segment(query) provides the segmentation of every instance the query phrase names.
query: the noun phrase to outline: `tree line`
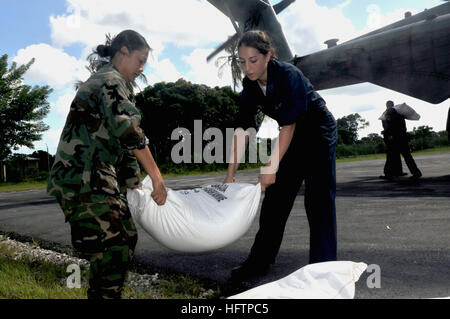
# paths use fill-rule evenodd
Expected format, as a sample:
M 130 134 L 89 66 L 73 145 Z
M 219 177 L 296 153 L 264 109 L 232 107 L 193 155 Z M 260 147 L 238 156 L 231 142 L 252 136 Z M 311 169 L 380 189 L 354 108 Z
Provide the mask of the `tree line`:
M 338 135 L 338 143 L 336 151 L 337 158 L 340 158 L 353 156 L 386 153 L 386 148 L 383 137 L 376 133 L 371 133 L 360 139 L 358 137 L 358 131 L 368 126 L 370 124 L 357 113 L 337 119 Z M 432 148 L 445 146 L 449 145 L 448 132 L 444 131 L 434 132 L 432 127 L 428 126 L 414 127 L 412 131 L 408 131 L 409 143 L 411 151 L 417 151 Z
M 195 120 L 201 120 L 203 130 L 213 127 L 219 129 L 226 137 L 226 129 L 235 127 L 238 108 L 239 94 L 228 86 L 211 88 L 205 85 L 191 83 L 183 79 L 177 81 L 172 83 L 162 82 L 150 85 L 136 95 L 136 106 L 141 111 L 143 120 L 141 125 L 150 141 L 150 148 L 163 173 L 175 173 L 193 170 L 204 171 L 214 171 L 227 168 L 227 163 L 203 163 L 175 164 L 171 158 L 172 147 L 180 141 L 172 138 L 172 133 L 182 127 L 193 133 Z M 18 181 L 30 176 L 45 179 L 48 168 L 53 162 L 54 156 L 41 150 L 28 156 L 12 153 L 21 146 L 33 147 L 33 142 L 40 140 L 44 131 L 48 129 L 43 120 L 49 111 L 48 97 L 53 90 L 47 86 L 37 86 L 31 87 L 23 84 L 23 76 L 34 61 L 19 67 L 14 63 L 8 68 L 8 55 L 3 55 L 0 60 L 0 167 L 9 166 L 11 179 Z M 356 113 L 337 119 L 339 139 L 338 137 L 337 157 L 381 153 L 385 152 L 383 138 L 375 132 L 359 140 L 357 132 L 370 124 Z M 432 127 L 421 126 L 412 130 L 410 144 L 413 150 L 418 150 L 433 147 L 447 145 L 447 131 L 433 132 Z M 40 162 L 38 166 L 34 165 L 32 170 L 26 170 L 26 156 Z M 202 139 L 201 149 L 206 148 L 210 141 Z M 223 143 L 221 151 L 225 154 L 229 145 Z M 243 164 L 244 168 L 255 164 Z

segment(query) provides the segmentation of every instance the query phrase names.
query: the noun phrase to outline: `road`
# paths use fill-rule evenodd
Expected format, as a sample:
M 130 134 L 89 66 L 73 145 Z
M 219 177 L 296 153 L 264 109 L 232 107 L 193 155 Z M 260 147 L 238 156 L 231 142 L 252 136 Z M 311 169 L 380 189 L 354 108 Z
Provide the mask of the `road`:
M 337 197 L 338 259 L 378 265 L 381 272 L 381 288 L 369 288 L 370 272 L 364 273 L 356 285 L 355 298 L 433 298 L 450 296 L 450 153 L 416 156 L 416 161 L 424 176 L 418 183 L 412 183 L 406 176 L 394 182 L 381 180 L 377 177 L 382 173 L 384 160 L 337 163 Z M 227 281 L 231 270 L 246 258 L 258 228 L 256 219 L 248 233 L 232 244 L 219 250 L 197 254 L 186 254 L 170 251 L 156 242 L 138 226 L 139 237 L 134 260 L 155 270 L 173 271 L 197 276 L 223 284 Z M 0 193 L 0 231 L 16 233 L 65 245 L 70 245 L 70 228 L 64 221 L 63 214 L 53 198 L 42 190 L 8 193 Z M 254 284 L 261 284 L 278 279 L 306 265 L 308 261 L 309 241 L 309 229 L 303 203 L 303 187 L 299 193 L 288 221 L 284 238 L 277 260 L 270 273 Z M 223 182 L 224 174 L 205 175 L 166 179 L 166 186 L 175 189 L 189 188 Z M 236 182 L 256 183 L 258 171 L 238 172 Z

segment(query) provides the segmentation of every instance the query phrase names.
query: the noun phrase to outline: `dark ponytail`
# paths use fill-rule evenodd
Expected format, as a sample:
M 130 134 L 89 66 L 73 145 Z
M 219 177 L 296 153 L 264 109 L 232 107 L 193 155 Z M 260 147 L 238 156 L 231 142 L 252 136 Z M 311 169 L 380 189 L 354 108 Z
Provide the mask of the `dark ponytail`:
M 105 64 L 109 63 L 120 50 L 124 45 L 130 53 L 136 50 L 147 49 L 150 51 L 152 50 L 148 44 L 144 37 L 137 32 L 132 30 L 125 30 L 116 35 L 113 39 L 108 33 L 106 36 L 106 40 L 105 44 L 98 45 L 97 47 L 88 57 L 90 64 L 91 71 L 96 71 Z
M 269 37 L 266 32 L 258 30 L 251 30 L 244 33 L 240 39 L 237 46 L 238 50 L 241 46 L 251 47 L 257 50 L 262 54 L 265 55 L 270 51 L 273 59 L 278 59 L 275 49 Z
M 111 57 L 111 47 L 107 45 L 103 45 L 102 43 L 102 45 L 98 45 L 95 51 L 93 52 L 96 53 L 98 56 L 103 57 Z

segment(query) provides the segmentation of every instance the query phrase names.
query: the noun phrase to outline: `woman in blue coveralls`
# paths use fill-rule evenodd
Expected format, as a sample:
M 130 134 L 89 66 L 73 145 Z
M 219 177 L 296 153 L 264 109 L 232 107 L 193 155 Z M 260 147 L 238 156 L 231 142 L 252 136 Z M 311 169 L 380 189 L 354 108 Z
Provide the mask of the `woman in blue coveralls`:
M 313 263 L 337 260 L 336 214 L 335 209 L 336 176 L 335 171 L 335 153 L 337 138 L 336 121 L 327 108 L 325 102 L 300 70 L 291 64 L 278 61 L 268 35 L 261 31 L 254 30 L 244 33 L 238 44 L 239 61 L 245 76 L 241 96 L 237 127 L 232 148 L 237 159 L 237 154 L 242 154 L 248 144 L 248 139 L 239 146 L 237 136 L 249 128 L 258 128 L 258 113 L 261 112 L 276 120 L 281 128 L 277 144 L 268 164 L 273 171 L 259 175 L 259 181 L 265 194 L 260 213 L 260 227 L 248 258 L 238 267 L 233 269 L 231 279 L 239 281 L 266 274 L 277 256 L 282 240 L 286 222 L 303 181 L 305 181 L 305 207 L 310 229 L 310 243 L 309 262 Z M 238 159 L 229 164 L 227 176 L 223 183 L 233 183 L 239 163 Z

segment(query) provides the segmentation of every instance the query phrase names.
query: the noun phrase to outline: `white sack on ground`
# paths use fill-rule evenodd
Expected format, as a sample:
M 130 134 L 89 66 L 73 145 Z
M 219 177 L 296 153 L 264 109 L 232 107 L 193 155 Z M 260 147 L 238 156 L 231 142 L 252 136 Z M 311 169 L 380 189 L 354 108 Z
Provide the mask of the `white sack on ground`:
M 152 187 L 151 179 L 147 176 L 143 181 L 142 190 L 128 190 L 127 195 L 128 204 L 134 221 L 156 240 L 168 248 L 182 252 L 202 252 L 217 249 L 230 244 L 245 234 L 250 227 L 256 215 L 259 204 L 261 193 L 260 183 L 256 185 L 236 183 L 212 185 L 190 190 L 173 190 L 167 187 L 168 193 L 166 203 L 162 206 L 158 206 L 151 197 Z
M 368 265 L 362 262 L 358 263 L 350 261 L 333 261 L 311 264 L 306 266 L 279 280 L 268 283 L 251 289 L 230 297 L 228 299 L 353 299 L 355 292 L 355 283 L 366 269 Z

